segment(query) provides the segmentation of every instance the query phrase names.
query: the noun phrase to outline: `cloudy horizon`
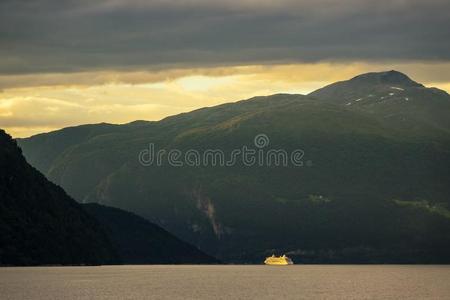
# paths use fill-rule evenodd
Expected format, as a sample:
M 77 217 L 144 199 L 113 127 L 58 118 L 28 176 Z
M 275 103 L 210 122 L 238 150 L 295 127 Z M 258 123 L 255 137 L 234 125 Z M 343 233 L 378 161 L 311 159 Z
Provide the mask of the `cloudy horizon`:
M 335 81 L 348 79 L 360 73 L 395 69 L 428 86 L 434 86 L 450 92 L 450 32 L 448 28 L 450 17 L 450 4 L 446 1 L 436 0 L 424 2 L 416 0 L 346 1 L 258 1 L 254 0 L 226 1 L 189 0 L 169 1 L 63 1 L 45 0 L 29 1 L 5 0 L 0 3 L 0 126 L 17 138 L 74 125 L 103 122 L 124 123 L 138 119 L 157 120 L 166 116 L 202 107 L 273 93 L 306 93 Z

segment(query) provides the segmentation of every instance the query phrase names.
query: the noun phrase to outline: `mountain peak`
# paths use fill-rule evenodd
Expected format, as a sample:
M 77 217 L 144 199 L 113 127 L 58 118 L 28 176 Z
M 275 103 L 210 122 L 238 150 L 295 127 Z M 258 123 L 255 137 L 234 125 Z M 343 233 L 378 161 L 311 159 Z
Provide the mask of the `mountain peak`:
M 406 91 L 413 93 L 416 92 L 409 89 L 425 88 L 422 84 L 415 82 L 403 73 L 394 70 L 378 72 L 372 72 L 359 75 L 348 80 L 336 82 L 312 92 L 308 95 L 337 104 L 351 105 L 350 100 L 361 101 L 362 99 L 371 100 L 362 102 L 363 104 L 372 103 L 376 98 L 378 102 L 384 103 L 384 99 L 390 98 L 400 91 L 406 93 Z M 404 99 L 409 97 L 404 94 L 403 100 L 408 101 Z
M 416 87 L 423 86 L 416 82 L 411 79 L 405 74 L 394 70 L 389 71 L 379 72 L 372 72 L 359 75 L 349 80 L 351 82 L 365 83 L 372 84 L 392 84 L 406 86 L 418 86 Z

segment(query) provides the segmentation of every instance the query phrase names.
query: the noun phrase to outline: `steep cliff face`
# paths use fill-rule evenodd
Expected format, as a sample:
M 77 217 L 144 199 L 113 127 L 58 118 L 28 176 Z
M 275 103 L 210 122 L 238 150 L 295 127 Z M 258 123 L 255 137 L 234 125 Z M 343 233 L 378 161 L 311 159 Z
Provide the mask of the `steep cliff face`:
M 192 195 L 196 202 L 196 206 L 206 217 L 210 224 L 217 239 L 220 239 L 223 233 L 222 225 L 218 222 L 213 201 L 206 195 L 202 191 L 202 190 L 197 188 L 192 190 Z

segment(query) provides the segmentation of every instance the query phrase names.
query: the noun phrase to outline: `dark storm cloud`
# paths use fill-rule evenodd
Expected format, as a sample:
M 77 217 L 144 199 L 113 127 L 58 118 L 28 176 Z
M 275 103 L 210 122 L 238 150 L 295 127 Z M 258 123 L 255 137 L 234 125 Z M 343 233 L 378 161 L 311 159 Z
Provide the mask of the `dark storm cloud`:
M 1 0 L 0 5 L 0 74 L 62 72 L 103 69 L 139 69 L 188 66 L 296 62 L 312 62 L 326 60 L 450 60 L 450 5 L 448 1 L 389 0 L 369 1 L 346 0 L 340 1 L 271 1 L 241 0 L 215 1 L 199 0 L 173 1 L 53 1 L 49 0 L 19 1 Z

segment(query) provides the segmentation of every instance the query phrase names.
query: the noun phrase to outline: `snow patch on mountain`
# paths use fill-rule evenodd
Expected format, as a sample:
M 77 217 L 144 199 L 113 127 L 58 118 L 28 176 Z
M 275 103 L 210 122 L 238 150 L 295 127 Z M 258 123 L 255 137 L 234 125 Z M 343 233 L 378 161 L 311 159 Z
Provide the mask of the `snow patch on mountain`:
M 399 87 L 392 86 L 389 88 L 397 90 L 404 91 L 404 89 Z

